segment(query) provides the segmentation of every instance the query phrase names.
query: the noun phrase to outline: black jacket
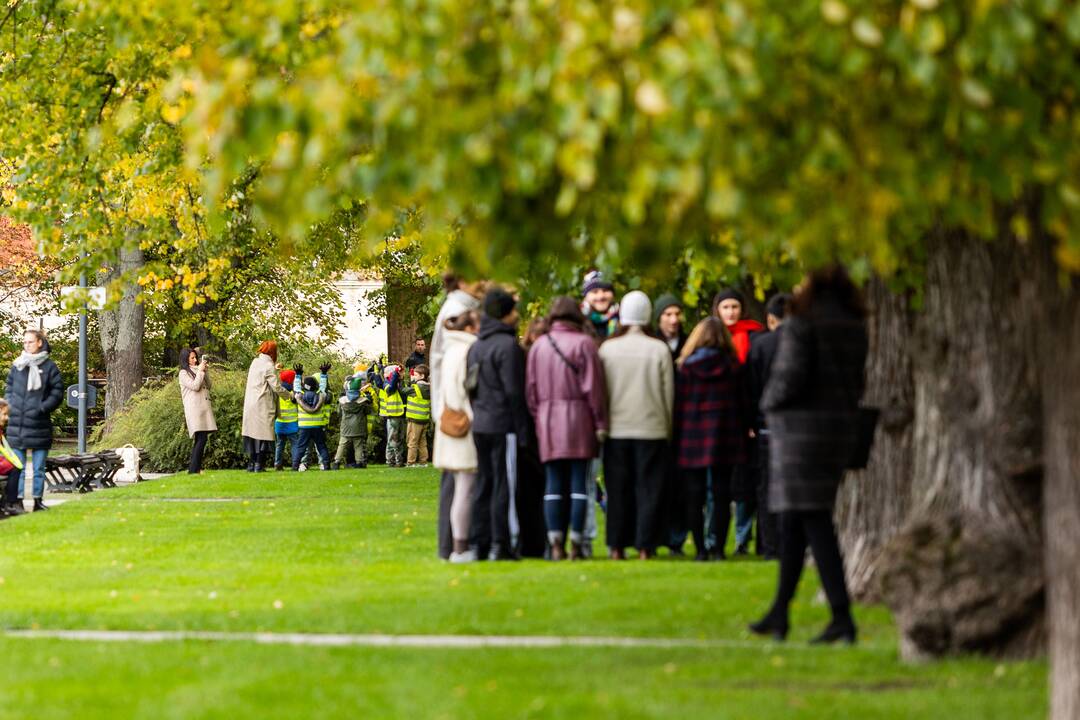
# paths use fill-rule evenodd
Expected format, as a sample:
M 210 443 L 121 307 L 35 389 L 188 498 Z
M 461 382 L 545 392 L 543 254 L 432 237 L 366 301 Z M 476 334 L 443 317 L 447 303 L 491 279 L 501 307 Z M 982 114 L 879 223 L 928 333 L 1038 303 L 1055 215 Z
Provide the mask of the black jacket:
M 473 432 L 496 434 L 516 433 L 518 444 L 526 444 L 528 436 L 528 412 L 524 396 L 525 380 L 525 353 L 518 344 L 514 328 L 486 316 L 482 319 L 478 340 L 469 349 L 467 358 L 468 374 L 477 373 L 477 386 L 472 392 L 472 407 L 474 415 L 472 426 Z
M 419 365 L 427 364 L 426 355 L 415 351 L 406 359 L 405 368 L 409 370 Z
M 750 337 L 751 347 L 747 362 L 749 373 L 751 401 L 756 416 L 755 423 L 755 428 L 760 429 L 765 427 L 764 413 L 760 411 L 760 403 L 767 383 L 776 354 L 780 336 L 778 331 L 753 333 Z
M 780 327 L 777 354 L 760 406 L 766 414 L 770 435 L 770 463 L 769 510 L 773 512 L 833 510 L 836 493 L 851 452 L 856 412 L 864 389 L 864 367 L 868 351 L 868 338 L 864 320 L 835 303 L 823 299 L 808 314 L 791 317 Z
M 6 435 L 11 447 L 18 449 L 50 449 L 52 444 L 53 428 L 50 415 L 63 401 L 65 392 L 61 375 L 57 365 L 50 359 L 41 364 L 42 384 L 41 388 L 32 392 L 27 391 L 29 368 L 20 371 L 12 367 L 7 377 L 5 397 L 9 404 L 9 419 Z

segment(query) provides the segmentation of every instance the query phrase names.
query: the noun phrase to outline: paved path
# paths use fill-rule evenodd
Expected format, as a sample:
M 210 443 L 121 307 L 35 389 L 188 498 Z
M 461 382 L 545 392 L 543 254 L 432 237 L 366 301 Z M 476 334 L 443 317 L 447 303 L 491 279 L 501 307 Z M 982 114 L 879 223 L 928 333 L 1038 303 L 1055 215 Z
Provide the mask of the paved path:
M 248 642 L 265 645 L 392 647 L 417 648 L 550 648 L 573 647 L 648 648 L 765 648 L 767 643 L 685 638 L 591 637 L 543 636 L 332 634 L 255 632 L 151 631 L 63 630 L 10 630 L 3 633 L 5 637 L 32 639 L 58 639 L 74 641 L 107 642 L 162 643 L 189 641 Z

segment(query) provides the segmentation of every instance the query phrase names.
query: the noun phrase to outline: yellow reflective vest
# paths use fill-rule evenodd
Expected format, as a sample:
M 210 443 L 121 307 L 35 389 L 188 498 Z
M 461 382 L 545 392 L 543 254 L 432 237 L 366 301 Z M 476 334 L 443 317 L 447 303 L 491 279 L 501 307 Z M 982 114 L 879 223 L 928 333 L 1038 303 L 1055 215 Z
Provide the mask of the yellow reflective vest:
M 399 391 L 392 394 L 388 394 L 384 386 L 379 392 L 380 415 L 383 417 L 402 417 L 405 413 L 405 407 Z
M 407 399 L 406 406 L 406 418 L 414 422 L 425 423 L 431 420 L 430 398 L 424 398 L 419 387 L 415 386 Z

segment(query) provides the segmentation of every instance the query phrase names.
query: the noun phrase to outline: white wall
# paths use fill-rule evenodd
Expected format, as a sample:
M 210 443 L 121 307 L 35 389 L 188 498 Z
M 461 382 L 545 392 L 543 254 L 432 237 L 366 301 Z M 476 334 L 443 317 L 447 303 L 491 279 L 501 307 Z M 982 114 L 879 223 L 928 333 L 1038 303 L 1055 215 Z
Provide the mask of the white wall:
M 388 331 L 386 318 L 373 318 L 368 314 L 369 303 L 367 292 L 381 288 L 384 284 L 381 280 L 361 277 L 354 273 L 346 273 L 335 284 L 340 293 L 345 312 L 338 325 L 342 338 L 332 348 L 350 357 L 361 355 L 368 359 L 372 359 L 388 351 Z

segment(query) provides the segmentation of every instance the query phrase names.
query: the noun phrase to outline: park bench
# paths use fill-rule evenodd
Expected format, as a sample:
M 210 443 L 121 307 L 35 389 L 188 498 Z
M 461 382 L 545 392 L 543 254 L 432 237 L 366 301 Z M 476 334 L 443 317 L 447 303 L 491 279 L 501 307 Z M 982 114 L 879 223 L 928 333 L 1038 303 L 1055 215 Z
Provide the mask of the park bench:
M 52 456 L 46 460 L 46 481 L 51 491 L 61 493 L 78 492 L 82 493 L 105 488 L 116 487 L 115 476 L 123 466 L 123 461 L 116 452 L 110 450 L 102 452 Z M 140 454 L 145 454 L 145 450 L 140 450 Z

